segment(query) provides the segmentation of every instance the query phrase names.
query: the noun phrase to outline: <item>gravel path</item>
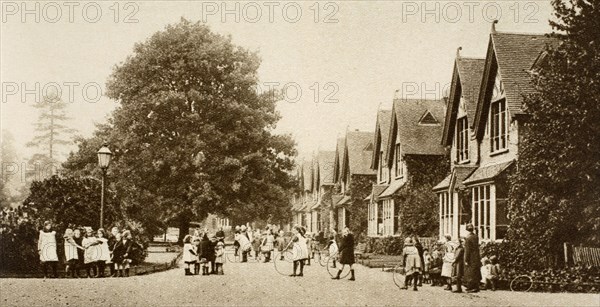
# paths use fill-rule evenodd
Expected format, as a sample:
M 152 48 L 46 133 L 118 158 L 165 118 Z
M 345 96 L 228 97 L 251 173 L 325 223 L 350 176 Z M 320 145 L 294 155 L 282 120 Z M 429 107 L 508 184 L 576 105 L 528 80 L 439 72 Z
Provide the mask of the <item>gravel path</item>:
M 272 264 L 251 262 L 247 263 L 226 263 L 224 276 L 184 276 L 182 268 L 149 275 L 126 278 L 86 279 L 0 279 L 0 306 L 31 306 L 35 305 L 54 306 L 87 306 L 106 305 L 119 306 L 128 305 L 151 306 L 168 305 L 172 306 L 191 305 L 383 305 L 422 305 L 435 306 L 480 305 L 600 306 L 600 294 L 572 294 L 518 293 L 502 291 L 490 292 L 483 291 L 475 294 L 454 294 L 444 291 L 438 287 L 423 286 L 418 292 L 398 290 L 393 283 L 391 273 L 385 273 L 378 269 L 370 269 L 360 266 L 356 268 L 357 281 L 353 282 L 346 280 L 331 280 L 325 269 L 317 264 L 305 267 L 305 277 L 291 277 L 279 275 Z

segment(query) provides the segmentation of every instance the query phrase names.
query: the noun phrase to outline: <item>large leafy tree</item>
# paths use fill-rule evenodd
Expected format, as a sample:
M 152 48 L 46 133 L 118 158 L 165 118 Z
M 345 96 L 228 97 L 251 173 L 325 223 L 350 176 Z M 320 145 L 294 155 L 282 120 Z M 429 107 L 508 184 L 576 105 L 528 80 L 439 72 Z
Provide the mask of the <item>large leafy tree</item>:
M 538 60 L 538 74 L 533 78 L 538 92 L 526 98 L 526 109 L 530 116 L 522 132 L 523 140 L 520 144 L 519 170 L 514 178 L 510 194 L 511 238 L 521 252 L 522 259 L 527 262 L 533 259 L 541 259 L 535 255 L 551 255 L 561 260 L 563 242 L 600 245 L 600 154 L 600 7 L 596 1 L 572 0 L 567 2 L 555 0 L 553 3 L 557 19 L 551 23 L 557 33 L 552 34 L 557 37 L 560 43 L 548 49 L 545 55 Z M 536 265 L 536 263 L 525 263 L 525 265 Z
M 207 26 L 183 20 L 156 33 L 145 42 L 136 44 L 133 54 L 115 68 L 107 84 L 107 96 L 120 102 L 120 107 L 115 111 L 109 129 L 96 135 L 96 140 L 80 140 L 80 151 L 69 159 L 70 169 L 81 169 L 92 163 L 101 138 L 106 138 L 115 152 L 115 164 L 110 168 L 112 181 L 118 180 L 116 188 L 123 191 L 130 210 L 151 212 L 153 218 L 166 222 L 178 221 L 184 230 L 191 219 L 201 219 L 209 213 L 222 214 L 238 221 L 250 221 L 254 219 L 285 219 L 289 208 L 287 192 L 293 185 L 288 174 L 293 165 L 294 144 L 290 137 L 271 134 L 280 116 L 275 111 L 276 102 L 273 95 L 256 93 L 259 59 L 257 55 L 231 43 L 231 39 L 211 32 Z

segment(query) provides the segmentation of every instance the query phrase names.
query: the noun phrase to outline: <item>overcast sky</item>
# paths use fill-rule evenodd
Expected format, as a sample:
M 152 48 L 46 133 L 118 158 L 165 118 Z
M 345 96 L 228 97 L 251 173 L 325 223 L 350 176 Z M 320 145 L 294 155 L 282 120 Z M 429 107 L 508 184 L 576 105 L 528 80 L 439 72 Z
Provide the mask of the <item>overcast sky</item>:
M 68 113 L 73 119 L 68 123 L 85 136 L 91 136 L 95 123 L 104 122 L 117 103 L 105 97 L 96 98 L 96 88 L 104 89 L 105 83 L 113 67 L 131 54 L 134 43 L 146 40 L 151 34 L 184 17 L 193 21 L 203 20 L 216 32 L 230 35 L 236 44 L 259 52 L 263 62 L 259 71 L 261 82 L 265 88 L 275 82 L 281 90 L 286 85 L 287 101 L 279 102 L 279 110 L 283 117 L 276 131 L 294 134 L 300 151 L 305 154 L 318 150 L 334 150 L 336 137 L 347 129 L 374 130 L 377 108 L 390 108 L 395 91 L 405 96 L 426 88 L 427 98 L 440 98 L 450 79 L 457 46 L 463 46 L 462 55 L 484 57 L 493 18 L 499 19 L 497 31 L 526 32 L 550 32 L 548 20 L 551 16 L 550 1 L 505 1 L 491 2 L 411 1 L 287 2 L 157 1 L 135 2 L 89 2 L 70 7 L 63 3 L 29 2 L 26 8 L 19 2 L 2 2 L 1 46 L 1 77 L 2 81 L 1 128 L 10 131 L 15 138 L 18 153 L 26 157 L 35 151 L 24 146 L 33 136 L 33 126 L 38 114 L 34 107 L 36 82 L 41 93 L 44 87 L 51 89 L 54 83 L 61 85 L 63 101 L 69 101 L 69 89 L 73 89 L 73 101 L 68 108 Z M 31 13 L 23 15 L 24 9 L 29 9 Z

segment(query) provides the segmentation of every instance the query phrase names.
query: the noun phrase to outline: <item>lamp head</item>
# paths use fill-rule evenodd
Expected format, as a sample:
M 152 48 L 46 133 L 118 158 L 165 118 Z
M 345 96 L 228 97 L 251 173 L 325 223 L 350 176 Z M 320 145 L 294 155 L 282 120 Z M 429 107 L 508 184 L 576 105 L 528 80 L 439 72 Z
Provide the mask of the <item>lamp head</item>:
M 107 143 L 105 142 L 98 152 L 98 163 L 101 169 L 106 170 L 108 167 L 110 163 L 113 154 L 112 153 L 109 149 Z

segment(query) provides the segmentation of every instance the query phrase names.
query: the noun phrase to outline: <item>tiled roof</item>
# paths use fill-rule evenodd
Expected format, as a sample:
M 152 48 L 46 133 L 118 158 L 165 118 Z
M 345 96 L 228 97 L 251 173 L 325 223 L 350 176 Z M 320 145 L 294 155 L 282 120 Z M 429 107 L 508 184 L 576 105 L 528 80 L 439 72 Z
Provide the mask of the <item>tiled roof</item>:
M 476 111 L 478 97 L 485 63 L 485 59 L 473 58 L 467 58 L 458 56 L 455 61 L 453 76 L 445 119 L 445 123 L 443 131 L 443 145 L 447 146 L 451 145 L 461 96 L 464 101 L 469 126 L 472 126 Z M 460 85 L 460 94 L 458 91 L 458 85 Z
M 390 126 L 391 120 L 391 114 L 392 110 L 379 110 L 377 116 L 375 132 L 373 141 L 374 149 L 371 160 L 371 168 L 375 170 L 378 169 L 378 162 L 379 157 L 378 152 L 383 150 L 383 157 L 386 157 L 387 144 L 389 137 Z M 378 138 L 380 141 L 378 144 Z
M 477 169 L 477 166 L 468 166 L 458 165 L 453 168 L 451 173 L 438 184 L 432 188 L 432 191 L 436 192 L 450 189 L 450 184 L 454 184 L 454 189 L 461 189 L 465 188 L 463 181 Z
M 468 185 L 484 181 L 493 179 L 500 174 L 510 166 L 515 160 L 512 160 L 507 162 L 490 165 L 477 168 L 467 179 L 463 181 L 464 185 Z
M 485 59 L 479 58 L 462 58 L 458 57 L 457 62 L 458 69 L 462 90 L 462 96 L 466 103 L 466 109 L 469 122 L 471 124 L 476 111 L 477 100 L 479 95 L 480 86 L 485 63 Z
M 309 202 L 311 201 L 307 202 L 303 208 L 302 208 L 304 212 L 309 212 L 313 209 L 311 208 L 319 203 L 317 202 Z
M 321 202 L 318 202 L 314 204 L 310 209 L 312 212 L 312 210 L 316 210 L 316 209 L 320 208 Z
M 297 161 L 295 161 L 294 166 L 293 173 L 292 177 L 293 175 L 297 181 L 298 187 L 301 191 L 303 188 L 302 167 L 302 164 Z
M 373 201 L 378 201 L 379 199 L 380 193 L 381 195 L 383 191 L 388 188 L 389 185 L 373 185 L 371 194 Z
M 311 165 L 312 165 L 312 172 L 313 180 L 312 178 L 313 183 L 312 188 L 313 191 L 317 190 L 320 184 L 320 172 L 318 162 L 318 156 L 314 156 L 316 157 L 313 157 Z
M 300 211 L 301 209 L 304 205 L 304 199 L 300 198 L 297 198 L 292 208 L 293 211 Z
M 292 207 L 292 211 L 297 211 L 298 207 L 299 209 L 299 205 L 298 203 L 294 203 Z
M 334 166 L 334 178 L 335 182 L 338 182 L 340 178 L 341 174 L 341 170 L 343 159 L 344 150 L 345 144 L 345 138 L 338 138 L 337 141 L 336 146 L 336 150 Z
M 340 194 L 338 194 L 330 196 L 332 197 L 332 206 L 335 207 L 337 206 L 338 202 L 344 198 L 344 195 Z
M 303 161 L 302 167 L 303 181 L 303 190 L 306 191 L 310 191 L 312 190 L 313 182 L 313 174 L 312 161 Z
M 445 102 L 441 100 L 403 99 L 395 99 L 393 108 L 394 112 L 393 116 L 397 119 L 398 130 L 397 137 L 400 141 L 402 154 L 428 155 L 444 155 L 445 151 L 440 141 L 442 134 L 445 110 Z M 439 123 L 439 125 L 425 125 L 418 123 L 428 111 Z M 389 162 L 393 153 L 394 140 L 391 137 L 388 141 L 387 161 Z M 393 130 L 393 118 L 390 130 Z
M 307 206 L 306 203 L 304 203 L 296 210 L 300 211 L 304 211 L 305 210 Z
M 394 181 L 380 194 L 378 198 L 380 199 L 385 198 L 389 198 L 401 188 L 404 186 L 404 181 L 400 180 L 395 180 L 397 181 Z
M 454 189 L 465 189 L 464 180 L 467 178 L 477 169 L 477 166 L 473 166 L 461 165 L 459 166 L 455 166 L 452 173 L 453 177 L 453 181 Z
M 319 151 L 317 158 L 318 162 L 319 176 L 320 185 L 333 184 L 334 182 L 334 167 L 335 157 L 336 151 Z
M 530 93 L 534 92 L 529 71 L 541 52 L 544 50 L 547 45 L 555 44 L 558 40 L 542 34 L 531 34 L 511 33 L 493 32 L 490 36 L 486 61 L 485 68 L 482 79 L 482 87 L 480 92 L 475 116 L 473 126 L 478 137 L 482 137 L 487 115 L 489 102 L 494 85 L 495 75 L 494 63 L 497 63 L 498 71 L 501 78 L 505 93 L 508 110 L 511 115 L 523 114 L 523 96 Z
M 371 162 L 372 150 L 366 150 L 372 142 L 374 133 L 373 132 L 353 131 L 348 131 L 346 134 L 346 145 L 345 147 L 348 159 L 348 166 L 343 165 L 342 169 L 348 167 L 348 171 L 353 175 L 375 175 L 376 171 L 370 168 Z
M 343 196 L 335 205 L 335 207 L 338 207 L 346 205 L 350 203 L 351 199 L 351 197 L 349 196 Z
M 432 189 L 432 191 L 436 192 L 438 191 L 447 190 L 449 187 L 452 175 L 453 174 L 450 174 L 447 176 L 440 182 L 435 186 Z
M 539 55 L 545 48 L 549 44 L 556 39 L 538 34 L 527 34 L 505 33 L 496 32 L 491 35 L 500 73 L 504 86 L 507 98 L 507 104 L 511 112 L 522 112 L 523 95 L 534 92 L 534 89 L 531 83 L 531 78 L 528 72 Z

